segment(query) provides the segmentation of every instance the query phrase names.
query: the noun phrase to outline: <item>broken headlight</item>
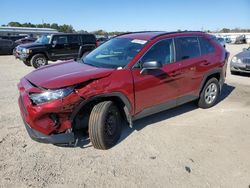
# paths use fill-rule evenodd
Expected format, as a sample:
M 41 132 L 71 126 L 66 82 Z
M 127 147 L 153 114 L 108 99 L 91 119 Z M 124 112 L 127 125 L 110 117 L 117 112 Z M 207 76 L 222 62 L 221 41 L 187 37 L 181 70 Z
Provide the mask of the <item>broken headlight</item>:
M 34 102 L 32 103 L 39 104 L 51 101 L 58 99 L 60 99 L 67 96 L 71 93 L 73 92 L 74 88 L 72 87 L 69 87 L 60 89 L 52 90 L 47 90 L 41 93 L 34 93 L 30 94 L 30 99 Z

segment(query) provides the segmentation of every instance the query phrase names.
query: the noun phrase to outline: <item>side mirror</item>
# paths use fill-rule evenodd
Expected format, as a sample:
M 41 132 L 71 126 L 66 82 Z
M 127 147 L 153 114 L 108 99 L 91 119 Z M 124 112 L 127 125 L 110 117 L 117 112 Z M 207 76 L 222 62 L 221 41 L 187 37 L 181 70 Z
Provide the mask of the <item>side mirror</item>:
M 151 70 L 155 70 L 160 69 L 162 68 L 162 64 L 160 62 L 156 61 L 148 61 L 150 62 L 145 62 L 141 64 L 142 68 L 140 72 L 140 74 L 144 74 L 146 72 L 144 71 Z
M 57 45 L 57 41 L 55 40 L 53 40 L 52 43 L 52 47 L 55 47 Z

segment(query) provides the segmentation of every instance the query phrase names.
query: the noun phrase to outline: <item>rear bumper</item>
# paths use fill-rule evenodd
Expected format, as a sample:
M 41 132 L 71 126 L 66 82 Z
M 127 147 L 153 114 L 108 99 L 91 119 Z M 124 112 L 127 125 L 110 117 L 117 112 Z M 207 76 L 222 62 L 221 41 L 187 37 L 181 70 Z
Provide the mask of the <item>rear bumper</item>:
M 25 125 L 26 129 L 28 133 L 31 138 L 32 139 L 38 142 L 45 143 L 58 144 L 62 144 L 73 143 L 75 140 L 74 133 L 72 132 L 68 133 L 64 133 L 49 135 L 45 135 L 31 128 L 23 118 L 23 121 Z

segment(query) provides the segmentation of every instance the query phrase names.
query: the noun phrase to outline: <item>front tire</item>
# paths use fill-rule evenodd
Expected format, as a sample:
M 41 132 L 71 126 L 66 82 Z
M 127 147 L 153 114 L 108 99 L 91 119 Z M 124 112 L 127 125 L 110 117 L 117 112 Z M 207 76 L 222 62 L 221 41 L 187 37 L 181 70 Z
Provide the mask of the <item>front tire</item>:
M 219 81 L 215 78 L 211 78 L 211 79 L 207 81 L 200 95 L 200 97 L 198 101 L 198 105 L 199 107 L 204 109 L 209 108 L 215 105 L 218 98 L 220 92 Z
M 44 66 L 48 64 L 48 61 L 46 57 L 42 54 L 38 54 L 34 55 L 31 59 L 31 65 L 36 69 L 42 66 Z
M 26 60 L 28 61 L 23 61 L 23 63 L 27 66 L 32 66 L 30 62 L 31 61 Z
M 89 120 L 89 134 L 90 140 L 95 148 L 105 150 L 110 148 L 114 146 L 118 141 L 120 137 L 122 129 L 122 125 L 121 116 L 120 112 L 117 106 L 111 101 L 106 101 L 98 103 L 94 106 L 91 112 Z

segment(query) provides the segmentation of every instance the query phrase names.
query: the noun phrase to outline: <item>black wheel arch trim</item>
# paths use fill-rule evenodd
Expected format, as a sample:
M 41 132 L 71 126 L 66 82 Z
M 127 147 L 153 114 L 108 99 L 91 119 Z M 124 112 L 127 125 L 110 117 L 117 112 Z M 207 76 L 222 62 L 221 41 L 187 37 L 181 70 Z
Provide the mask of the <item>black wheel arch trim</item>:
M 214 74 L 218 74 L 219 72 L 220 76 L 220 79 L 217 81 L 219 81 L 220 91 L 221 92 L 222 87 L 224 83 L 225 79 L 223 75 L 223 68 L 218 68 L 220 69 L 217 69 L 210 71 L 209 72 L 204 75 L 206 76 L 204 76 L 199 88 L 199 92 L 201 92 L 206 83 L 208 77 Z
M 91 102 L 92 102 L 99 99 L 103 99 L 111 97 L 118 97 L 124 104 L 125 105 L 123 110 L 129 123 L 131 123 L 132 122 L 131 117 L 132 116 L 131 113 L 132 107 L 131 103 L 127 97 L 123 94 L 120 92 L 111 92 L 113 93 L 109 93 L 97 95 L 85 100 L 84 100 L 75 108 L 70 117 L 70 122 L 71 120 L 72 124 L 76 116 L 83 107 Z
M 29 59 L 31 60 L 33 56 L 38 55 L 36 54 L 40 54 L 44 55 L 47 60 L 50 60 L 50 56 L 49 56 L 48 52 L 44 51 L 36 51 L 38 52 L 35 51 L 34 53 L 30 54 Z

